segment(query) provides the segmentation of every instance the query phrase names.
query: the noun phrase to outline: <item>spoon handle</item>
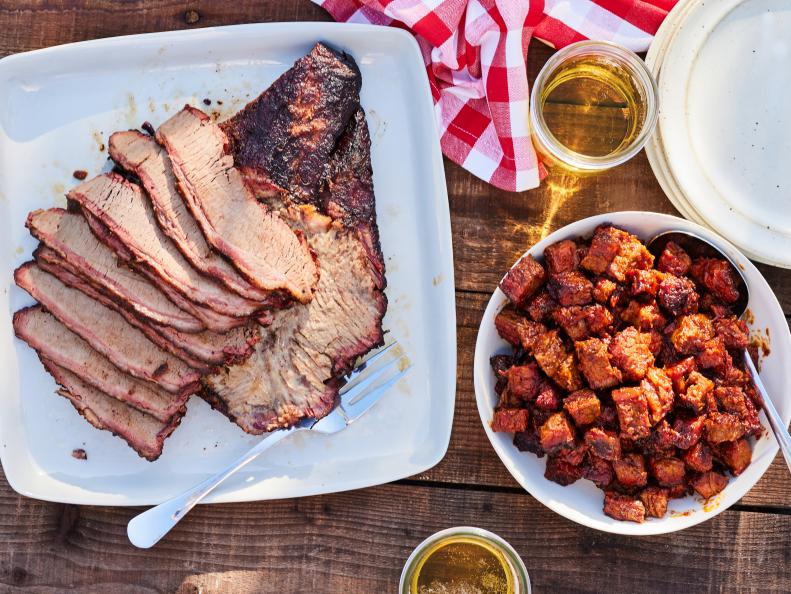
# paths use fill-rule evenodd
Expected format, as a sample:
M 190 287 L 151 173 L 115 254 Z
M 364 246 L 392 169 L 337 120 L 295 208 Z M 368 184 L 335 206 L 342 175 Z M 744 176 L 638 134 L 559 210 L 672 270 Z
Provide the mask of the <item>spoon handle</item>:
M 744 361 L 752 376 L 756 386 L 761 395 L 763 403 L 763 408 L 768 420 L 770 426 L 783 454 L 790 471 L 791 471 L 791 436 L 786 426 L 768 394 L 766 389 L 761 380 L 759 375 L 746 348 L 743 352 Z

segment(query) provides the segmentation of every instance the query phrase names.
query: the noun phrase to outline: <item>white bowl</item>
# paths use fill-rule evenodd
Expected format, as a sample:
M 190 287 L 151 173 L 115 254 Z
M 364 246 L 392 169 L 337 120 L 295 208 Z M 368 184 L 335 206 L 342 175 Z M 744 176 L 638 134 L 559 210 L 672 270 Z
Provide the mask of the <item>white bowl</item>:
M 478 333 L 474 363 L 474 381 L 478 409 L 486 434 L 503 463 L 520 485 L 539 501 L 557 513 L 580 524 L 603 531 L 629 535 L 647 535 L 668 533 L 690 527 L 713 517 L 739 500 L 762 476 L 779 450 L 762 412 L 761 420 L 767 430 L 753 445 L 753 459 L 749 467 L 738 477 L 731 477 L 728 486 L 720 494 L 705 502 L 695 496 L 671 500 L 666 517 L 648 519 L 642 524 L 615 520 L 603 514 L 603 492 L 591 482 L 583 479 L 565 487 L 544 478 L 546 457 L 539 459 L 534 454 L 520 451 L 512 444 L 512 433 L 496 433 L 491 430 L 490 424 L 498 397 L 494 390 L 495 378 L 489 364 L 490 355 L 510 352 L 510 345 L 500 338 L 494 326 L 495 316 L 507 302 L 507 298 L 498 287 L 492 296 L 484 313 Z M 646 212 L 620 212 L 599 215 L 581 220 L 555 231 L 525 252 L 540 257 L 545 247 L 563 239 L 591 236 L 597 225 L 611 223 L 635 234 L 644 241 L 663 231 L 672 230 L 692 231 L 708 240 L 733 259 L 743 271 L 750 291 L 749 308 L 754 317 L 749 330 L 770 338 L 770 354 L 762 358 L 760 376 L 787 426 L 791 418 L 791 399 L 786 394 L 787 386 L 791 384 L 791 336 L 785 316 L 772 290 L 755 266 L 731 244 L 711 231 L 691 222 L 668 215 Z

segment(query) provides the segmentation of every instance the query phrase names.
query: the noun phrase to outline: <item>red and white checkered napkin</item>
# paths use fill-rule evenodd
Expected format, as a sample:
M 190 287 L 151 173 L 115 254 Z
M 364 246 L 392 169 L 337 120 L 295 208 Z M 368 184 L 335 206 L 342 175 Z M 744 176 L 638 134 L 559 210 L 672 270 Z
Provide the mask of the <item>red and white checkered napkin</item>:
M 557 48 L 585 39 L 608 40 L 638 51 L 645 51 L 659 25 L 677 0 L 313 0 L 339 21 L 395 26 L 411 30 L 418 40 L 427 68 L 444 154 L 475 175 L 504 190 L 521 191 L 537 187 L 543 171 L 530 140 L 526 59 L 529 40 L 533 36 Z

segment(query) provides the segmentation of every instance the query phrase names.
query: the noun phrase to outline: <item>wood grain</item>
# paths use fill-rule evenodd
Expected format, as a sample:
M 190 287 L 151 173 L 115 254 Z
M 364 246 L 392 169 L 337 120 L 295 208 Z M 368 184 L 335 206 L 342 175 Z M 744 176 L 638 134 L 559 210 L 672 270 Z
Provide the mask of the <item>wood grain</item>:
M 125 525 L 137 509 L 81 507 L 36 501 L 16 495 L 0 475 L 0 592 L 188 594 L 295 592 L 360 594 L 394 592 L 402 564 L 413 547 L 431 532 L 453 525 L 470 524 L 492 529 L 512 542 L 528 564 L 535 592 L 778 592 L 791 590 L 788 564 L 791 559 L 791 489 L 785 467 L 778 459 L 740 505 L 697 527 L 668 536 L 634 539 L 599 533 L 564 520 L 521 491 L 495 455 L 482 429 L 472 387 L 472 358 L 477 327 L 488 297 L 502 274 L 520 254 L 551 231 L 588 215 L 628 209 L 675 213 L 656 182 L 643 153 L 628 164 L 598 176 L 576 181 L 553 176 L 539 189 L 518 194 L 501 192 L 446 160 L 456 266 L 459 359 L 455 423 L 448 454 L 437 467 L 401 483 L 362 491 L 274 502 L 199 507 L 153 551 L 135 550 L 126 540 Z M 180 0 L 0 0 L 0 56 L 74 41 L 127 34 L 240 23 L 291 20 L 329 20 L 326 13 L 307 0 L 184 1 Z M 761 267 L 787 313 L 791 313 L 791 272 Z M 552 50 L 535 41 L 530 47 L 528 69 L 531 82 Z
M 786 570 L 791 554 L 787 544 L 791 538 L 791 524 L 776 514 L 727 511 L 704 524 L 679 533 L 659 537 L 631 538 L 601 533 L 567 522 L 525 494 L 394 485 L 360 491 L 286 501 L 199 507 L 152 551 L 135 550 L 125 539 L 125 524 L 136 510 L 121 508 L 74 507 L 48 504 L 19 497 L 0 486 L 0 591 L 137 593 L 182 592 L 280 593 L 287 592 L 334 593 L 394 593 L 401 568 L 412 548 L 434 531 L 454 525 L 476 525 L 494 531 L 511 542 L 526 562 L 536 592 L 656 592 L 789 591 L 791 576 Z

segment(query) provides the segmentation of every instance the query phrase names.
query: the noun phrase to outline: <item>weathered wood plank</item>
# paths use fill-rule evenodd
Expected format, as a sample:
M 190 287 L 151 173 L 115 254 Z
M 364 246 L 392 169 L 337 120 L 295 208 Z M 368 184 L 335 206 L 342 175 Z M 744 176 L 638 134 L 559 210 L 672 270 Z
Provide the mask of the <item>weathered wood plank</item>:
M 139 0 L 120 2 L 109 0 L 4 0 L 0 4 L 0 56 L 76 41 L 122 35 L 169 30 L 258 22 L 331 20 L 326 12 L 309 1 L 237 0 L 231 2 L 171 0 L 158 0 L 154 2 Z
M 473 362 L 476 337 L 482 314 L 488 300 L 488 295 L 458 292 L 456 300 L 457 306 L 457 323 L 458 357 L 456 406 L 451 441 L 447 455 L 436 467 L 414 478 L 445 483 L 463 483 L 473 485 L 508 487 L 519 487 L 499 459 L 490 444 L 483 429 L 476 405 L 473 381 Z M 742 504 L 769 506 L 791 510 L 791 483 L 788 479 L 788 470 L 780 454 L 759 483 L 741 500 Z
M 180 592 L 185 593 L 394 592 L 403 562 L 416 544 L 434 531 L 453 525 L 476 525 L 492 530 L 510 541 L 524 558 L 536 592 L 654 592 L 789 591 L 791 576 L 786 570 L 790 552 L 791 516 L 727 511 L 703 525 L 672 535 L 646 538 L 628 538 L 595 532 L 564 520 L 526 495 L 397 485 L 298 500 L 199 507 L 152 551 L 135 550 L 125 539 L 125 524 L 136 510 L 120 508 L 71 507 L 19 498 L 1 481 L 0 492 L 0 590 L 23 592 Z

